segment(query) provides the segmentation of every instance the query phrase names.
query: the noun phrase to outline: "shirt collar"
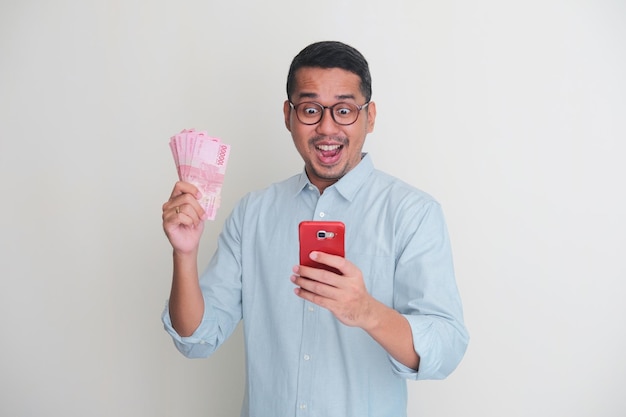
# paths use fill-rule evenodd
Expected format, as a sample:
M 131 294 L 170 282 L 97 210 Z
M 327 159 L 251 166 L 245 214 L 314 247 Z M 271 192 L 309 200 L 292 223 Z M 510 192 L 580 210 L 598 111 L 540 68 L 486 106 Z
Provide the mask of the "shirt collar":
M 351 202 L 357 192 L 366 181 L 369 176 L 373 171 L 374 167 L 372 159 L 368 153 L 363 153 L 362 158 L 358 165 L 351 170 L 337 182 L 328 188 L 335 187 L 338 193 Z M 303 169 L 298 179 L 297 194 L 301 192 L 306 187 L 313 184 L 309 180 L 305 170 Z

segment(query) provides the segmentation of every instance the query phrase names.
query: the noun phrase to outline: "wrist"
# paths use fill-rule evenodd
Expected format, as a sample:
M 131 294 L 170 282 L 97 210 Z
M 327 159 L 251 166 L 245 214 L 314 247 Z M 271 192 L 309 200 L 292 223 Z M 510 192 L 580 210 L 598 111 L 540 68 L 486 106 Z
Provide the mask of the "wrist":
M 197 275 L 197 260 L 198 250 L 184 251 L 174 250 L 172 255 L 173 257 L 173 261 L 174 275 L 176 276 L 180 275 L 187 276 L 191 274 L 193 275 Z
M 187 250 L 178 249 L 174 248 L 172 252 L 172 255 L 175 262 L 178 260 L 182 261 L 193 260 L 197 260 L 198 252 L 198 248 L 197 247 Z
M 368 303 L 368 306 L 365 315 L 363 325 L 361 326 L 364 330 L 370 334 L 377 331 L 380 327 L 384 325 L 385 318 L 387 314 L 388 307 L 372 297 Z

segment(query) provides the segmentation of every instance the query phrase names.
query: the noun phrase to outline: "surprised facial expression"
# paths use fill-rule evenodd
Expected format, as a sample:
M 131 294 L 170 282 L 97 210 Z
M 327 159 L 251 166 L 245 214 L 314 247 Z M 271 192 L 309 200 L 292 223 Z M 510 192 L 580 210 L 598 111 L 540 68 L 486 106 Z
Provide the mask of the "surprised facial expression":
M 317 124 L 308 125 L 298 119 L 295 110 L 287 100 L 284 104 L 284 114 L 286 127 L 291 133 L 295 146 L 305 163 L 305 168 L 310 181 L 317 186 L 320 192 L 337 181 L 358 164 L 361 160 L 362 148 L 367 134 L 373 131 L 376 112 L 375 103 L 371 102 L 358 112 L 358 118 L 353 124 L 345 125 L 339 124 L 333 119 L 330 109 L 324 109 L 321 120 Z M 332 106 L 338 103 L 345 103 L 361 106 L 365 105 L 365 99 L 360 89 L 360 77 L 352 72 L 337 68 L 328 69 L 313 67 L 302 67 L 295 74 L 295 88 L 290 100 L 296 106 L 301 103 L 312 102 L 325 106 Z

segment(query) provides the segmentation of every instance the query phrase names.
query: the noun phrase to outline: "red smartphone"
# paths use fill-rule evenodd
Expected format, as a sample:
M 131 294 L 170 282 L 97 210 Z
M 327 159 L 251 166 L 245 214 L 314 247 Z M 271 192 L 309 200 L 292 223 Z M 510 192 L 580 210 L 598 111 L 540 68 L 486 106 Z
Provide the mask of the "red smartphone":
M 345 255 L 344 243 L 345 237 L 345 224 L 339 221 L 302 221 L 299 225 L 300 257 L 300 264 L 303 265 L 328 270 L 338 274 L 342 274 L 336 269 L 314 261 L 310 259 L 309 254 L 313 251 L 319 251 L 344 257 Z

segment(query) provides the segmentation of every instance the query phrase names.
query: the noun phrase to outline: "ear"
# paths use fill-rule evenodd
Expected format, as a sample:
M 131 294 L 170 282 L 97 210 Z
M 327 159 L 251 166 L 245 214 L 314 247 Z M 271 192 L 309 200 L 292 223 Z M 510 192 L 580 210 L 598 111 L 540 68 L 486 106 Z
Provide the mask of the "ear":
M 371 102 L 368 104 L 367 111 L 367 133 L 371 133 L 374 130 L 376 114 L 376 106 L 375 102 Z
M 291 132 L 291 125 L 290 121 L 291 111 L 291 107 L 290 103 L 287 99 L 284 103 L 283 107 L 283 111 L 284 115 L 285 125 L 288 131 Z

